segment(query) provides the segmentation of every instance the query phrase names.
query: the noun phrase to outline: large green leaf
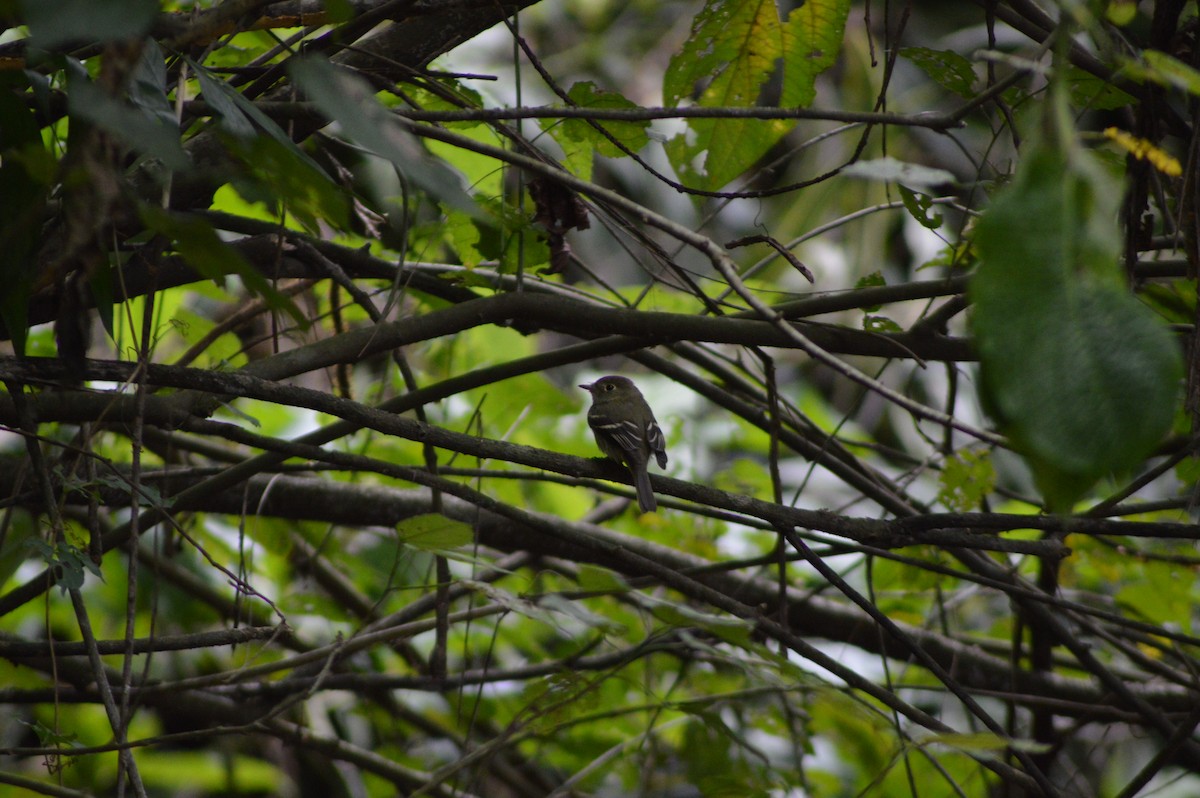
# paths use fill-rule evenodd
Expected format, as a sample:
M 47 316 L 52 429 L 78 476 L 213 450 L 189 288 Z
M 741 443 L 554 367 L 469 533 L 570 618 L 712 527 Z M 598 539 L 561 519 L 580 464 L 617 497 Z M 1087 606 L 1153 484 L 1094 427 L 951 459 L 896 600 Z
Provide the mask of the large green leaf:
M 1090 155 L 1077 148 L 1041 146 L 1026 157 L 1012 186 L 1000 195 L 978 224 L 976 241 L 982 262 L 969 291 L 975 306 L 973 321 L 981 362 L 984 394 L 994 415 L 1026 456 L 1052 509 L 1065 509 L 1101 476 L 1132 467 L 1161 440 L 1173 417 L 1181 369 L 1179 350 L 1164 326 L 1126 291 L 1118 267 L 1120 240 L 1116 221 L 1121 185 L 1100 170 Z
M 760 93 L 782 58 L 782 107 L 806 107 L 815 97 L 815 78 L 832 64 L 840 48 L 849 0 L 810 0 L 781 20 L 775 0 L 709 0 L 695 20 L 689 40 L 672 59 L 664 76 L 663 95 L 669 105 L 694 96 L 697 104 L 706 107 L 752 107 L 759 101 Z M 667 151 L 678 173 L 689 182 L 706 189 L 718 189 L 746 171 L 795 125 L 790 120 L 716 119 L 690 119 L 688 132 L 669 141 Z
M 669 105 L 692 96 L 700 85 L 706 83 L 696 100 L 699 105 L 709 107 L 751 107 L 757 102 L 762 86 L 774 70 L 776 61 L 783 55 L 783 27 L 773 0 L 741 2 L 734 0 L 710 0 L 695 20 L 691 36 L 681 52 L 673 56 L 664 78 L 664 98 Z M 722 187 L 750 167 L 793 126 L 786 120 L 714 119 L 690 119 L 690 133 L 682 133 L 671 141 L 666 149 L 678 173 L 688 182 L 709 190 Z M 703 155 L 703 167 L 696 167 Z
M 843 40 L 846 20 L 850 9 L 850 0 L 807 0 L 801 6 L 792 10 L 783 31 L 784 84 L 780 105 L 784 107 L 807 107 L 815 98 L 815 82 L 818 75 L 834 64 Z

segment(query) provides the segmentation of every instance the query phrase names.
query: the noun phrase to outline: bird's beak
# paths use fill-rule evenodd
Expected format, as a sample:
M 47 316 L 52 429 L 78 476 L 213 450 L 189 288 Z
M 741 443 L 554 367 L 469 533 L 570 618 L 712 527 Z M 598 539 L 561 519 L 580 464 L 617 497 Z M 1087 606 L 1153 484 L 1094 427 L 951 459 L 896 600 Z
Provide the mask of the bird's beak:
M 593 384 L 579 384 L 578 387 L 579 387 L 590 392 L 592 390 Z

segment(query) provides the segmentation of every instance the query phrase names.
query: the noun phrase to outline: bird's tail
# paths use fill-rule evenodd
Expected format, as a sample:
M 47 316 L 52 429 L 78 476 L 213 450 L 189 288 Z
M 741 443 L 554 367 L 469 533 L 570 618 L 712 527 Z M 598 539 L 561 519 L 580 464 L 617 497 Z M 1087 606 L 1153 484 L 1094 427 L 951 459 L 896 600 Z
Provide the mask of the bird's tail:
M 647 467 L 644 463 L 639 469 L 636 465 L 631 469 L 634 476 L 639 508 L 642 513 L 655 512 L 657 508 L 657 501 L 651 485 Z

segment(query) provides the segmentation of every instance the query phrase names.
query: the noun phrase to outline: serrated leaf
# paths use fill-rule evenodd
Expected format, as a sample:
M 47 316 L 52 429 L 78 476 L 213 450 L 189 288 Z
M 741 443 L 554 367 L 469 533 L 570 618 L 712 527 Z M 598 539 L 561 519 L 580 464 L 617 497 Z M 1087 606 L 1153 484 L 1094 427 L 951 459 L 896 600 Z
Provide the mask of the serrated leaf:
M 705 107 L 747 107 L 756 104 L 762 87 L 773 71 L 776 62 L 783 54 L 783 31 L 774 0 L 709 0 L 694 22 L 690 39 L 672 59 L 665 74 L 663 90 L 666 103 L 674 105 L 700 91 L 695 102 Z M 689 121 L 690 134 L 681 134 L 670 141 L 666 150 L 680 176 L 705 188 L 720 188 L 754 164 L 794 124 L 785 120 L 695 119 Z
M 936 50 L 924 47 L 907 47 L 900 50 L 900 56 L 909 60 L 940 86 L 966 99 L 972 98 L 975 93 L 973 87 L 976 78 L 972 64 L 969 60 L 957 52 L 945 50 Z
M 472 528 L 468 525 L 439 514 L 424 514 L 409 518 L 397 525 L 396 530 L 402 543 L 424 551 L 439 552 L 469 545 L 475 540 Z
M 1053 148 L 1042 144 L 1024 158 L 1014 183 L 999 195 L 977 225 L 975 242 L 982 262 L 970 287 L 976 345 L 980 355 L 983 393 L 990 410 L 1025 455 L 1048 503 L 1063 511 L 1101 476 L 1135 466 L 1160 440 L 1171 425 L 1182 367 L 1176 343 L 1163 325 L 1125 289 L 1117 266 L 1121 246 L 1116 220 L 1122 186 L 1097 167 L 1089 154 L 1076 147 Z
M 733 0 L 709 0 L 694 20 L 690 37 L 681 51 L 672 57 L 664 77 L 663 92 L 668 104 L 674 105 L 701 88 L 698 103 L 705 106 L 750 106 L 758 99 L 759 91 L 773 69 L 775 61 L 782 55 L 782 26 L 773 0 L 752 0 L 748 2 Z
M 468 215 L 452 209 L 446 209 L 446 222 L 443 229 L 444 239 L 458 256 L 462 265 L 469 269 L 473 269 L 485 259 L 479 248 L 482 238 L 480 230 L 473 219 Z
M 791 11 L 783 30 L 783 85 L 780 107 L 808 107 L 815 98 L 815 82 L 817 77 L 835 62 L 843 41 L 846 21 L 850 8 L 850 0 L 808 0 Z
M 983 499 L 992 491 L 995 481 L 995 472 L 990 453 L 986 451 L 965 451 L 946 459 L 939 476 L 940 487 L 937 500 L 953 512 L 966 512 L 978 509 Z

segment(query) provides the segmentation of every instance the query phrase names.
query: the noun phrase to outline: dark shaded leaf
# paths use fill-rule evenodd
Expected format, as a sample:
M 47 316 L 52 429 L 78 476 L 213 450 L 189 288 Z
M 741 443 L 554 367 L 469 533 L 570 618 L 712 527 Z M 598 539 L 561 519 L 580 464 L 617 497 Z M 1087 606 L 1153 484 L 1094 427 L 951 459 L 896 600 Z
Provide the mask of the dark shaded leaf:
M 63 44 L 78 42 L 102 42 L 143 37 L 148 32 L 159 12 L 159 3 L 154 0 L 106 0 L 99 2 L 92 0 L 23 0 L 24 17 L 32 35 L 34 48 L 51 49 Z
M 973 322 L 981 361 L 984 393 L 993 413 L 1025 454 L 1051 507 L 1065 511 L 1097 478 L 1132 467 L 1155 446 L 1170 427 L 1182 369 L 1179 351 L 1165 327 L 1124 288 L 1118 271 L 1119 233 L 1115 221 L 1121 186 L 1097 168 L 1088 154 L 1075 148 L 1064 152 L 1043 146 L 1026 156 L 1013 185 L 1003 192 L 979 222 L 976 238 L 981 264 L 969 291 L 975 306 Z
M 138 153 L 158 159 L 169 169 L 178 171 L 188 169 L 191 162 L 182 147 L 178 128 L 172 116 L 168 123 L 161 115 L 111 97 L 91 80 L 82 64 L 69 58 L 67 62 L 68 86 L 68 106 L 72 116 L 80 118 L 102 129 Z

